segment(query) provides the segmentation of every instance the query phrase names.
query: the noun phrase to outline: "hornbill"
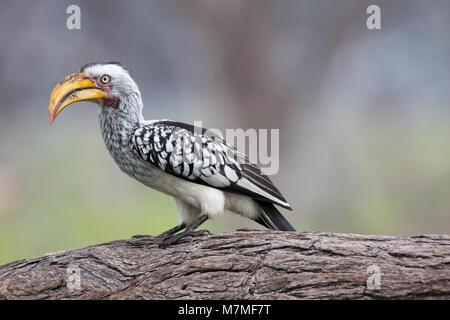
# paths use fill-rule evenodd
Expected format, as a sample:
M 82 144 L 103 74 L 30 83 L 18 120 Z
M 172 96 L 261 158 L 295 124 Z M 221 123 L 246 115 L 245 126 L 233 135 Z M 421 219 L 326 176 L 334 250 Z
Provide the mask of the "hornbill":
M 233 212 L 251 219 L 270 229 L 290 231 L 296 231 L 275 207 L 277 205 L 292 210 L 289 204 L 267 176 L 263 174 L 257 165 L 250 163 L 247 157 L 220 138 L 206 134 L 206 129 L 197 130 L 193 125 L 167 120 L 143 120 L 143 105 L 140 90 L 127 69 L 117 61 L 105 63 L 90 63 L 83 66 L 78 73 L 70 74 L 57 84 L 51 94 L 48 108 L 50 124 L 66 106 L 79 101 L 90 101 L 99 105 L 99 119 L 102 135 L 108 150 L 121 170 L 146 185 L 173 197 L 179 210 L 180 221 L 179 225 L 163 233 L 162 247 L 172 244 L 185 235 L 192 232 L 207 219 L 216 217 L 226 212 Z

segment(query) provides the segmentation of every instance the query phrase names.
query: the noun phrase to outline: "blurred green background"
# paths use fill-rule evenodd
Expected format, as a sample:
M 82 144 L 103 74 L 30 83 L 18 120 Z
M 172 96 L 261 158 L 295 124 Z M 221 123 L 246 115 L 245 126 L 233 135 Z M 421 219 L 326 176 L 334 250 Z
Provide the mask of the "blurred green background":
M 377 1 L 382 13 L 382 30 L 367 30 L 366 25 L 368 1 L 351 0 L 215 1 L 200 0 L 138 1 L 1 1 L 0 11 L 0 264 L 60 250 L 76 248 L 139 234 L 158 234 L 178 223 L 177 209 L 171 198 L 149 189 L 120 172 L 104 147 L 97 121 L 97 106 L 83 102 L 65 110 L 51 128 L 48 124 L 47 105 L 52 87 L 63 77 L 88 62 L 117 60 L 127 65 L 142 91 L 147 119 L 171 119 L 190 123 L 200 119 L 207 128 L 280 128 L 280 171 L 271 178 L 295 209 L 285 214 L 299 231 L 347 232 L 365 234 L 410 235 L 428 233 L 448 233 L 450 226 L 450 78 L 449 1 Z M 260 228 L 254 223 L 234 215 L 206 222 L 206 227 L 215 233 L 245 227 Z M 66 7 L 77 3 L 81 9 L 81 30 L 67 30 L 66 25 Z

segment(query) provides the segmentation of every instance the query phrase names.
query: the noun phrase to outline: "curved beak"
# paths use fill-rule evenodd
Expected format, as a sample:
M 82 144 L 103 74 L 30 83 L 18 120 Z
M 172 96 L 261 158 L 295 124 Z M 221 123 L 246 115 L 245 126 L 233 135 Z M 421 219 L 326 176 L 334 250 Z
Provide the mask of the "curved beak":
M 95 82 L 90 79 L 85 77 L 82 73 L 74 73 L 69 75 L 56 85 L 51 94 L 48 107 L 50 124 L 52 124 L 54 120 L 63 108 L 75 102 L 105 98 L 109 95 L 108 94 L 96 86 Z

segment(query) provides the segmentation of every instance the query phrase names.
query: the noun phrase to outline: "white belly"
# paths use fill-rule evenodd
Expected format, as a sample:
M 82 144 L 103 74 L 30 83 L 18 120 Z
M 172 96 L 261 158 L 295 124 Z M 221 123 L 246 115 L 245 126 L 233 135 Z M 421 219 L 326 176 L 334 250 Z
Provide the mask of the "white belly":
M 180 220 L 189 225 L 201 213 L 205 213 L 211 218 L 216 217 L 228 211 L 239 214 L 252 219 L 259 217 L 260 213 L 260 209 L 258 205 L 251 197 L 222 191 L 208 186 L 194 183 L 174 176 L 154 167 L 150 168 L 145 168 L 144 172 L 139 172 L 139 180 L 148 186 L 169 195 L 173 196 L 176 200 L 180 213 Z

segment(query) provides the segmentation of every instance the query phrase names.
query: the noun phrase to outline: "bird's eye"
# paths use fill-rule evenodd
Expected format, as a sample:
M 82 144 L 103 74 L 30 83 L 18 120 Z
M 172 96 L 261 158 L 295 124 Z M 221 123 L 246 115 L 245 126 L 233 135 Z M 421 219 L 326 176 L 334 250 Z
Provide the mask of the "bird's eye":
M 111 81 L 111 77 L 110 76 L 105 74 L 106 75 L 100 76 L 102 77 L 100 79 L 101 83 L 106 84 L 110 82 Z

